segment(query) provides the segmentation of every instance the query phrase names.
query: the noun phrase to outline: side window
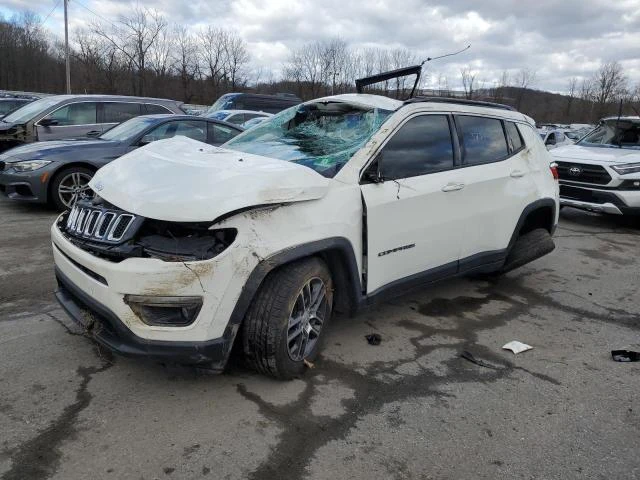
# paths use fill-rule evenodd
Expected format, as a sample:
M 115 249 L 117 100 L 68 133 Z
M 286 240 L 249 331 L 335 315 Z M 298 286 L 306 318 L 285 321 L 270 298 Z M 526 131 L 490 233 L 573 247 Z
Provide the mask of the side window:
M 226 121 L 233 124 L 239 125 L 243 123 L 246 119 L 245 114 L 234 114 L 227 118 Z
M 547 145 L 555 145 L 556 143 L 556 136 L 554 132 L 553 132 L 548 135 L 546 140 L 545 143 Z
M 423 115 L 411 119 L 398 130 L 382 149 L 381 164 L 381 172 L 384 179 L 391 180 L 423 175 L 453 168 L 454 153 L 449 123 L 445 115 Z
M 106 102 L 103 105 L 103 123 L 120 123 L 140 115 L 141 113 L 141 105 L 136 103 L 128 103 Z
M 80 125 L 95 124 L 97 123 L 96 112 L 97 110 L 95 102 L 82 102 L 69 104 L 53 112 L 45 117 L 46 119 L 55 120 L 58 126 L 67 126 Z
M 506 140 L 501 120 L 483 117 L 461 115 L 456 117 L 456 122 L 458 126 L 461 137 L 462 151 L 463 155 L 462 160 L 464 165 L 472 165 L 488 163 L 502 160 L 508 156 L 508 152 Z
M 178 125 L 175 135 L 180 135 L 197 140 L 202 142 L 206 142 L 207 133 L 206 128 L 206 122 L 202 121 L 180 121 L 175 123 L 179 124 Z
M 210 122 L 208 124 L 208 143 L 214 145 L 220 145 L 226 142 L 240 133 L 240 132 L 234 129 L 221 125 Z
M 144 136 L 147 141 L 154 141 L 171 138 L 177 135 L 181 135 L 204 142 L 206 138 L 206 127 L 203 121 L 172 121 L 163 124 L 157 127 Z
M 259 117 L 263 117 L 265 116 L 257 113 L 256 114 L 250 113 L 245 113 L 244 116 L 244 120 L 245 122 L 251 119 Z
M 166 107 L 155 104 L 145 104 L 146 114 L 167 114 L 174 113 L 171 111 L 167 108 Z
M 512 154 L 517 152 L 524 148 L 524 143 L 521 135 L 515 123 L 506 121 L 505 124 L 505 128 L 507 136 L 507 140 L 509 149 L 509 153 Z
M 558 142 L 559 143 L 564 141 L 565 139 L 565 135 L 561 132 L 556 132 L 556 142 Z

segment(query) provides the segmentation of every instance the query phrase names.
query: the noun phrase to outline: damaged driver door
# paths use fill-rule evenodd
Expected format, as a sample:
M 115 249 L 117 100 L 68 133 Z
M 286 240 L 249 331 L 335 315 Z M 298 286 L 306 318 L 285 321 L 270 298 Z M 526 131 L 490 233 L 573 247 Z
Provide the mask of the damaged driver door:
M 447 114 L 425 114 L 412 117 L 399 127 L 378 153 L 373 162 L 364 171 L 361 180 L 361 189 L 366 209 L 367 269 L 367 294 L 371 294 L 392 283 L 400 280 L 431 281 L 457 273 L 464 216 L 468 214 L 465 210 L 460 192 L 465 187 L 462 170 L 454 169 L 455 147 L 451 134 L 451 120 Z

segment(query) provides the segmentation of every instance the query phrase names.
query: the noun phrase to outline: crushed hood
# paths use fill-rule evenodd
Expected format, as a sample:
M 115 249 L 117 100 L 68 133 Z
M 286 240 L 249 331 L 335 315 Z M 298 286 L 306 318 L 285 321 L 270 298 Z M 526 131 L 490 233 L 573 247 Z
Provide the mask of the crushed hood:
M 102 198 L 118 207 L 135 214 L 159 220 L 189 222 L 211 221 L 227 213 L 253 206 L 310 200 L 322 198 L 328 190 L 330 181 L 310 168 L 288 162 L 211 146 L 182 136 L 157 141 L 125 155 L 101 168 L 92 179 L 90 186 Z
M 627 149 L 623 148 L 589 147 L 574 145 L 554 149 L 550 151 L 551 155 L 556 159 L 560 161 L 587 161 L 587 163 L 633 163 L 640 162 L 640 150 Z

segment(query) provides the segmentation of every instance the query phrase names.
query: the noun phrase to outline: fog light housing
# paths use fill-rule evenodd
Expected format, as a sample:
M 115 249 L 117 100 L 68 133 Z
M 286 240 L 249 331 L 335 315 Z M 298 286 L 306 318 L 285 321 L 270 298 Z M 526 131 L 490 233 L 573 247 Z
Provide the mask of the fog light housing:
M 182 327 L 187 326 L 193 323 L 197 317 L 202 307 L 202 297 L 169 297 L 149 296 L 125 295 L 124 301 L 141 320 L 146 324 L 152 326 L 159 326 Z

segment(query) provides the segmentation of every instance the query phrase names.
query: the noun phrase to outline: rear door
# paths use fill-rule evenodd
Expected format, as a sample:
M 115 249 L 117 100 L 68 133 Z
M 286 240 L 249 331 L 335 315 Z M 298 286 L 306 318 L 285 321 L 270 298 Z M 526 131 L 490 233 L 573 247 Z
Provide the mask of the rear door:
M 444 114 L 421 114 L 410 118 L 401 125 L 384 145 L 374 161 L 364 172 L 361 189 L 366 209 L 367 273 L 367 293 L 370 294 L 394 281 L 424 278 L 434 279 L 456 273 L 459 254 L 459 244 L 462 231 L 461 217 L 465 212 L 460 197 L 459 170 L 454 170 L 457 145 L 452 137 L 451 118 Z M 367 173 L 377 171 L 378 166 L 384 181 L 376 183 L 366 183 L 374 176 Z
M 103 132 L 118 124 L 142 114 L 142 104 L 130 102 L 100 102 L 98 110 L 98 117 L 101 124 L 101 131 Z
M 481 116 L 463 115 L 455 115 L 455 121 L 458 132 L 461 153 L 463 180 L 465 188 L 459 192 L 468 214 L 464 222 L 463 234 L 461 237 L 460 270 L 464 271 L 492 261 L 498 262 L 502 259 L 519 218 L 525 207 L 536 198 L 536 187 L 532 177 L 528 151 L 515 122 Z
M 97 117 L 97 102 L 73 102 L 65 105 L 55 110 L 44 117 L 36 123 L 37 132 L 39 141 L 84 137 L 88 132 L 95 131 L 101 132 L 101 126 L 98 122 Z M 46 126 L 41 125 L 43 119 L 52 123 Z

